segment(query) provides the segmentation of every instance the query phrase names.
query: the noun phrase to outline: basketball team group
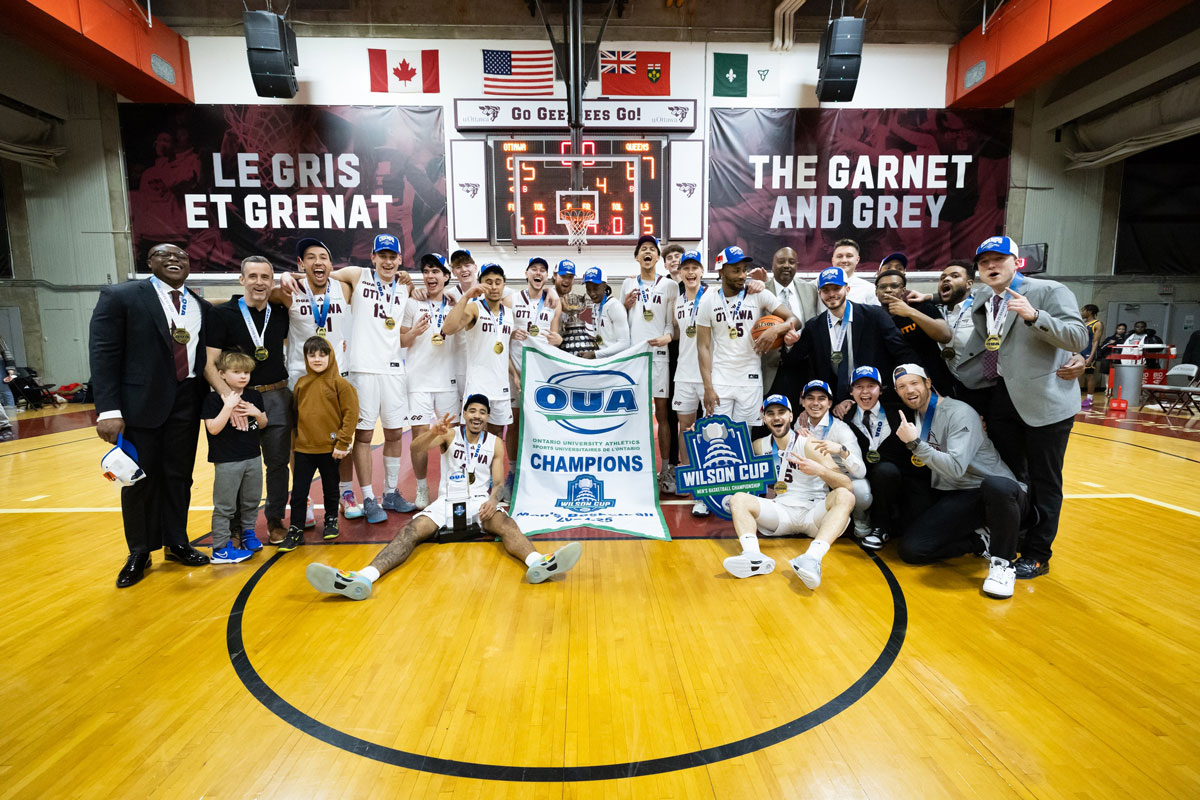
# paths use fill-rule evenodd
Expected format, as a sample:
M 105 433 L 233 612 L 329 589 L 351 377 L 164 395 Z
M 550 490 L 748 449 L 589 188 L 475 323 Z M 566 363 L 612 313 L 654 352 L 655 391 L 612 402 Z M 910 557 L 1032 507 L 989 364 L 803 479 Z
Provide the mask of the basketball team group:
M 725 569 L 739 579 L 770 574 L 776 563 L 760 550 L 759 536 L 811 536 L 806 551 L 788 562 L 805 587 L 816 589 L 832 542 L 850 534 L 866 549 L 881 550 L 891 540 L 904 561 L 923 564 L 974 553 L 988 560 L 984 595 L 1009 599 L 1017 581 L 1047 574 L 1061 511 L 1063 459 L 1080 398 L 1077 382 L 1091 337 L 1072 293 L 1060 283 L 1021 274 L 1016 242 L 1002 235 L 984 240 L 972 260 L 952 261 L 942 270 L 933 296 L 908 289 L 904 253 L 888 254 L 870 282 L 855 274 L 861 255 L 854 240 L 839 240 L 816 280 L 797 279 L 797 254 L 784 246 L 762 267 L 738 247 L 727 247 L 707 267 L 700 253 L 644 235 L 635 246 L 636 274 L 613 287 L 599 266 L 577 273 L 571 260 L 528 259 L 521 291 L 510 289 L 502 265 L 475 262 L 468 250 L 421 256 L 419 280 L 404 271 L 398 238 L 384 233 L 374 238 L 370 267 L 335 266 L 336 255 L 316 238 L 297 242 L 295 271 L 278 272 L 266 257 L 250 256 L 241 263 L 241 294 L 214 306 L 188 287 L 189 256 L 173 243 L 149 250 L 149 278 L 104 289 L 90 323 L 90 353 L 98 435 L 137 465 L 122 479 L 121 502 L 129 555 L 116 580 L 122 589 L 142 581 L 155 551 L 183 566 L 244 562 L 264 547 L 254 529 L 263 505 L 269 544 L 291 552 L 318 523 L 309 502 L 310 484 L 320 476 L 324 511 L 318 530 L 325 541 L 339 537 L 339 515 L 384 524 L 392 513 L 408 519 L 368 566 L 351 572 L 312 562 L 306 574 L 315 589 L 361 600 L 421 542 L 497 537 L 535 584 L 572 569 L 582 554 L 578 541 L 544 555 L 508 516 L 521 407 L 523 349 L 535 338 L 584 358 L 603 358 L 646 343 L 651 351 L 660 492 L 675 493 L 674 465 L 688 461 L 680 436 L 705 415 L 720 414 L 753 427 L 755 453 L 774 457 L 777 477 L 766 496 L 739 493 L 725 499 L 742 552 L 724 560 Z M 200 426 L 204 425 L 213 475 L 212 555 L 194 549 L 186 532 Z M 411 501 L 399 489 L 406 428 L 416 491 Z M 377 425 L 383 430 L 381 479 L 371 459 Z M 427 486 L 430 453 L 441 458 L 436 494 Z M 710 513 L 697 501 L 693 516 Z

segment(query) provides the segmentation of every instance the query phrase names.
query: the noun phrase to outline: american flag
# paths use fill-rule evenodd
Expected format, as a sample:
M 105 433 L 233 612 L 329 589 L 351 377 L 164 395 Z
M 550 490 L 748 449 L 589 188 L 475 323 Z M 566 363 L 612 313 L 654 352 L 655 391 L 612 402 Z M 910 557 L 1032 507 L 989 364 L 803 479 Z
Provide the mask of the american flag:
M 634 74 L 636 70 L 636 51 L 601 51 L 601 74 Z
M 491 95 L 522 97 L 552 95 L 554 90 L 554 56 L 552 50 L 523 51 L 505 51 L 483 49 L 483 94 Z

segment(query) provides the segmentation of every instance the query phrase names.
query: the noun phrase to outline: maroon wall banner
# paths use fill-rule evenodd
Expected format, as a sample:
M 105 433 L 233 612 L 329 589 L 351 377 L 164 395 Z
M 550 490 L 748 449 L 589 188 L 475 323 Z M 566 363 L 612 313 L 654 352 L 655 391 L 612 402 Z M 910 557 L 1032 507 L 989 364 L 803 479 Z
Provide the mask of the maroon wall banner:
M 405 265 L 414 265 L 425 251 L 445 252 L 448 244 L 443 116 L 441 107 L 344 107 L 269 105 L 258 106 L 206 105 L 197 106 L 121 104 L 120 119 L 137 271 L 145 271 L 147 250 L 156 243 L 173 242 L 187 249 L 195 272 L 237 272 L 242 258 L 264 254 L 278 266 L 295 264 L 294 242 L 310 235 L 330 246 L 335 263 L 368 263 L 373 236 L 385 231 L 400 237 Z
M 971 257 L 980 241 L 1004 231 L 1012 123 L 1010 110 L 865 109 L 861 110 L 790 109 L 712 109 L 708 244 L 710 260 L 724 247 L 737 244 L 760 262 L 769 263 L 775 250 L 788 245 L 797 251 L 801 271 L 814 272 L 828 265 L 835 240 L 852 238 L 861 245 L 862 271 L 870 273 L 885 255 L 897 251 L 907 254 L 910 271 L 939 269 L 951 258 Z

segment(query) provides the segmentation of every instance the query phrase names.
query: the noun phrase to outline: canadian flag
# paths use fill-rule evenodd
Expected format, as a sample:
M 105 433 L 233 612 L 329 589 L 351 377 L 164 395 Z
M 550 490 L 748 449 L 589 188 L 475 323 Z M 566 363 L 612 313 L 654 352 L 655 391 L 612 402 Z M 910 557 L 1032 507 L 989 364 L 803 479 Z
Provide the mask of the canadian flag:
M 411 51 L 397 50 L 368 49 L 371 92 L 384 92 L 438 93 L 440 89 L 439 80 L 439 50 L 415 50 Z

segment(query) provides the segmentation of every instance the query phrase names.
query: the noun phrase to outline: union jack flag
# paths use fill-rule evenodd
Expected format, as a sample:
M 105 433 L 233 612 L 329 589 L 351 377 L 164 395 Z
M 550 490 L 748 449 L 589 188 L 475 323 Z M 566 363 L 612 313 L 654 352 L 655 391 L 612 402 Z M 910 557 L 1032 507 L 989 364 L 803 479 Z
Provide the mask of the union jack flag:
M 601 50 L 601 74 L 634 74 L 636 70 L 637 57 L 635 51 L 615 51 Z

